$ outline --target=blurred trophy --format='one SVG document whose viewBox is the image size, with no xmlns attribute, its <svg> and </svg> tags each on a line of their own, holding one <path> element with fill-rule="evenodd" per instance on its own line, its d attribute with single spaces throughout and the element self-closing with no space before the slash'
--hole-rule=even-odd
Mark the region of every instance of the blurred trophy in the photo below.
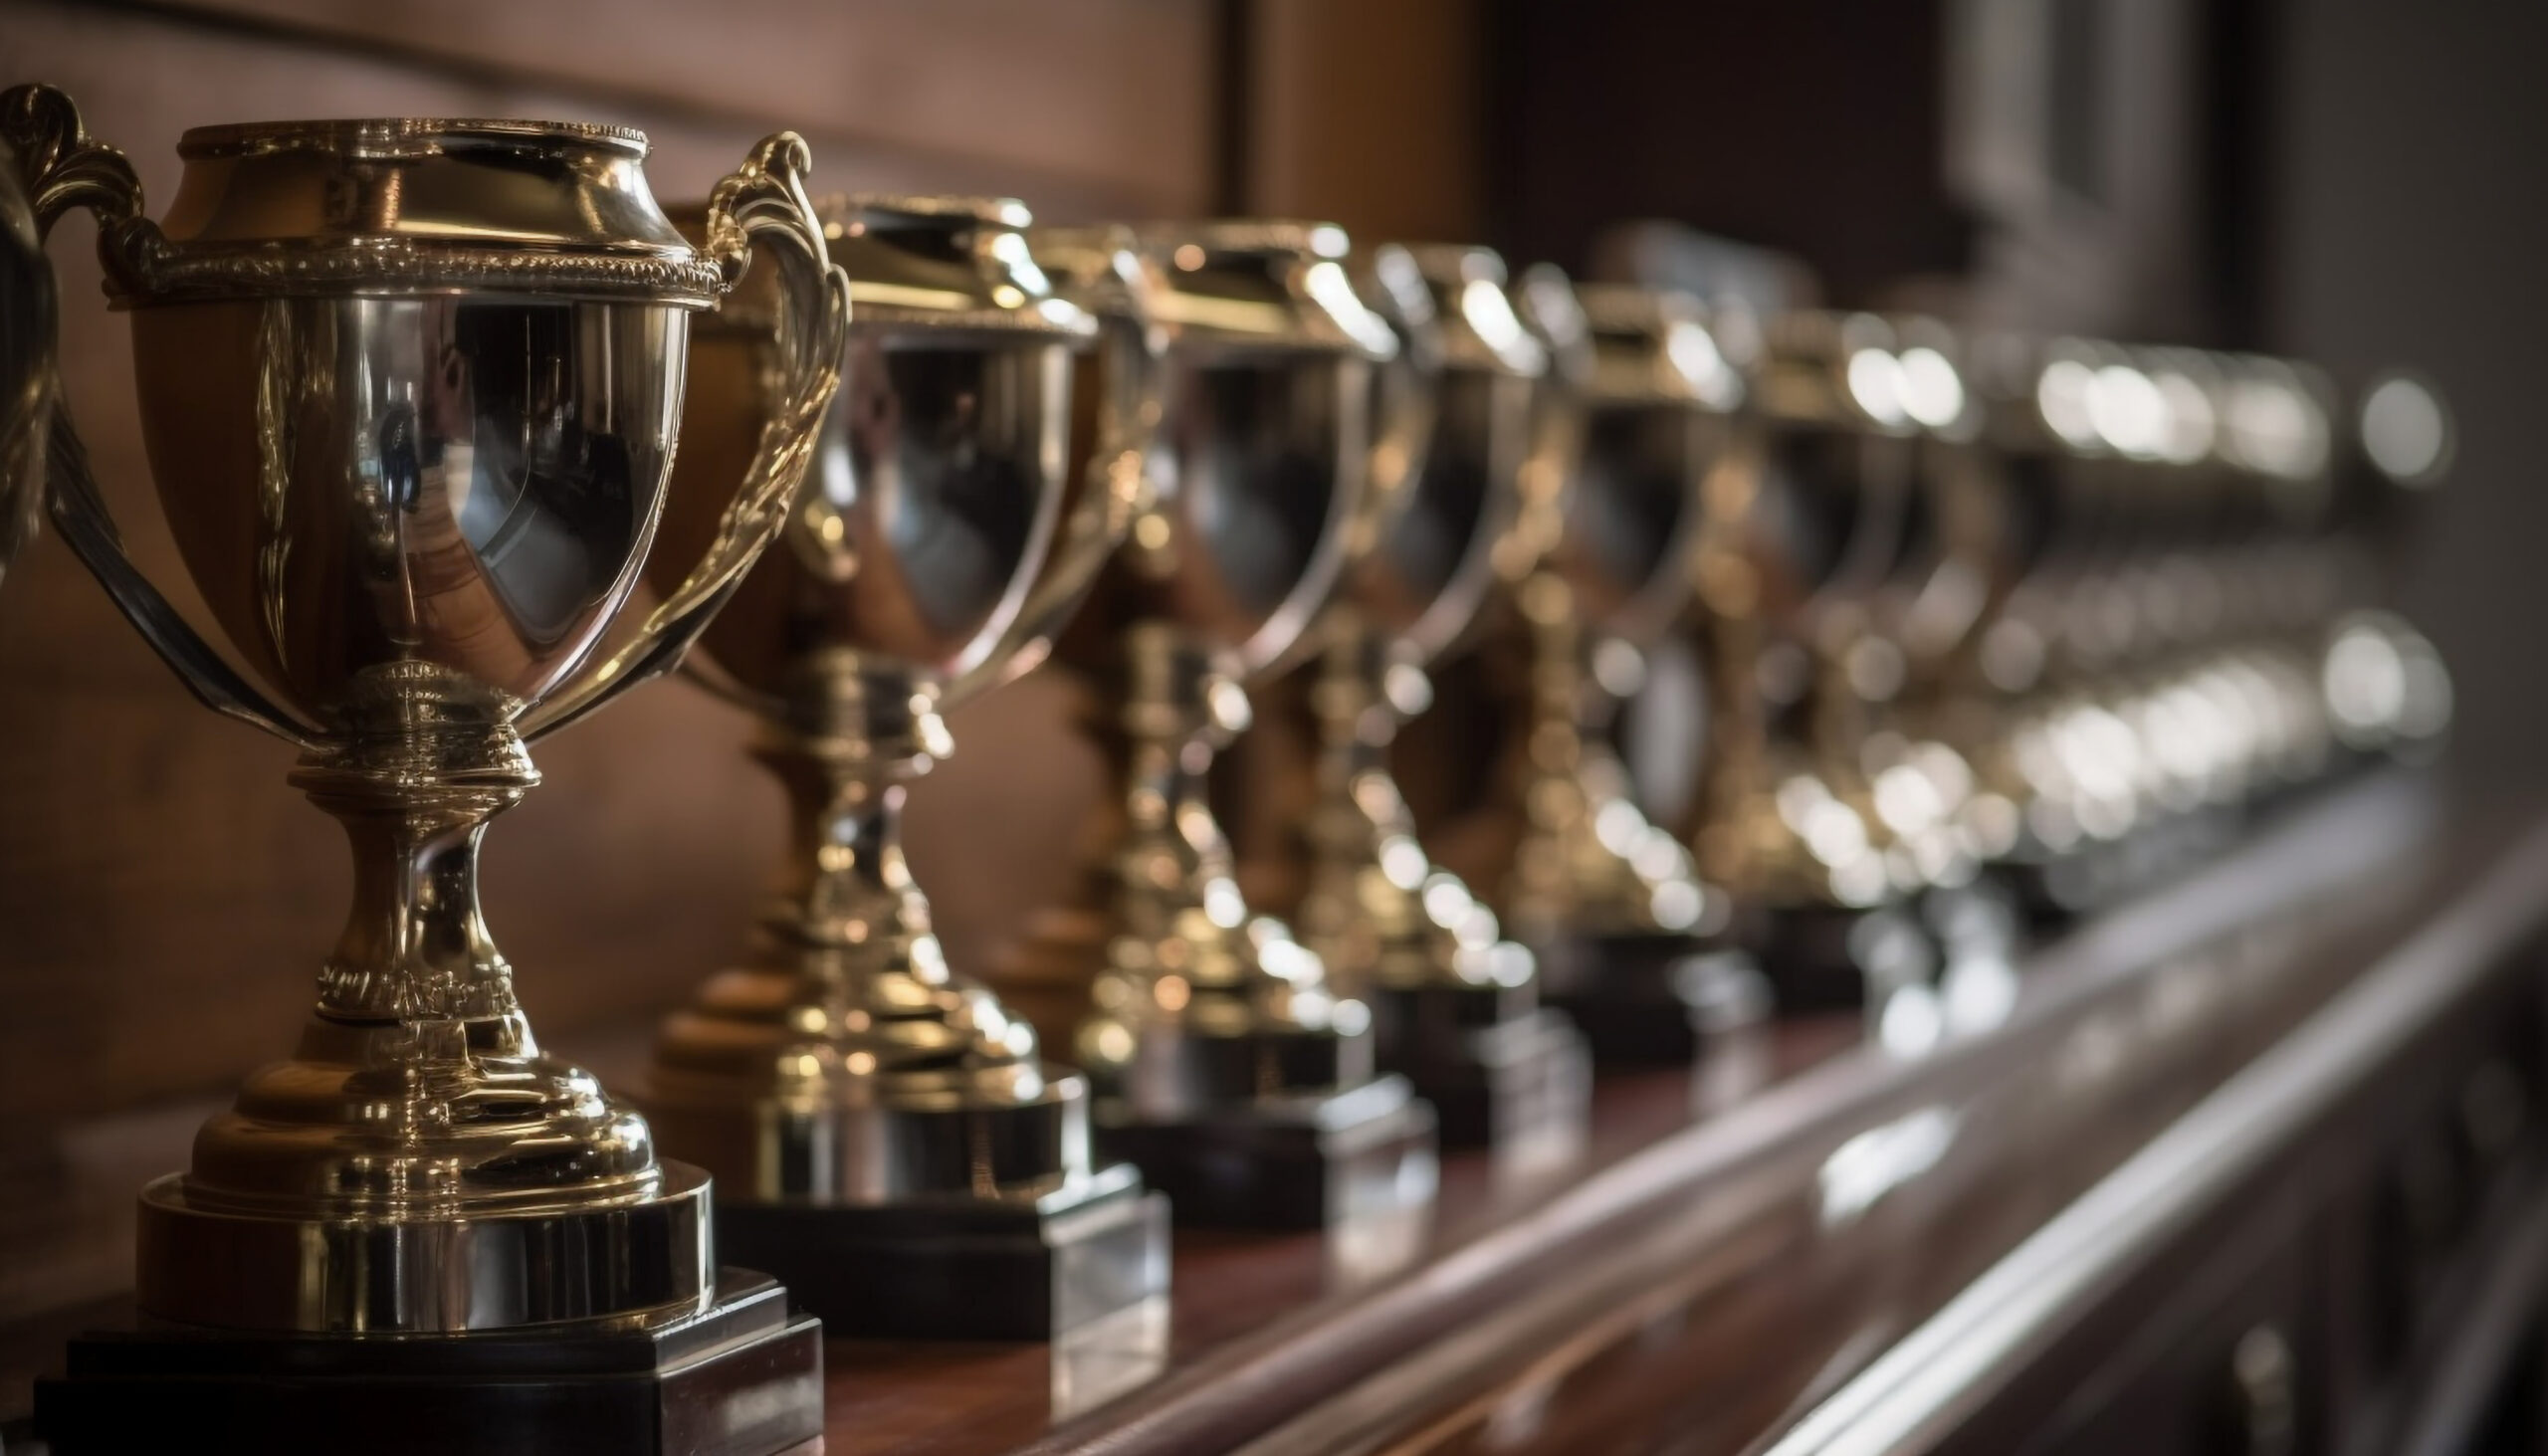
<svg viewBox="0 0 2548 1456">
<path fill-rule="evenodd" d="M 292 781 L 344 825 L 355 859 L 353 909 L 294 1057 L 266 1068 L 195 1139 L 192 1166 L 140 1195 L 135 1328 L 75 1341 L 65 1377 L 39 1386 L 37 1424 L 59 1452 L 182 1448 L 210 1432 L 257 1449 L 775 1451 L 820 1436 L 819 1332 L 767 1278 L 715 1268 L 707 1174 L 656 1155 L 650 1127 L 578 1069 L 542 1055 L 479 912 L 476 859 L 485 824 L 537 782 L 524 746 L 677 662 L 782 522 L 837 379 L 846 302 L 802 190 L 805 144 L 779 134 L 716 190 L 700 248 L 683 241 L 648 194 L 641 134 L 589 124 L 390 119 L 204 127 L 183 136 L 184 178 L 164 223 L 151 223 L 122 154 L 90 140 L 63 95 L 27 86 L 0 96 L 0 118 L 39 236 L 74 205 L 96 212 L 109 296 L 131 315 L 143 431 L 167 524 L 237 670 L 130 563 L 66 421 L 50 433 L 48 501 L 60 531 L 145 638 L 202 702 L 302 748 Z M 603 647 L 646 559 L 666 498 L 692 313 L 713 307 L 763 243 L 781 267 L 770 414 L 723 477 L 677 491 L 679 511 L 715 521 L 645 623 Z M 7 220 L 12 250 L 28 241 L 24 215 Z"/>
<path fill-rule="evenodd" d="M 1878 810 L 1866 747 L 1875 709 L 1901 687 L 1901 649 L 1879 629 L 1886 586 L 1917 551 L 1921 435 L 1962 412 L 1942 387 L 1907 378 L 1897 330 L 1875 315 L 1797 312 L 1769 319 L 1736 455 L 1709 482 L 1697 577 L 1709 671 L 1709 736 L 1690 838 L 1704 876 L 1733 894 L 1743 941 L 1757 947 L 1783 1006 L 1880 1005 L 1895 988 L 1924 983 L 1936 964 L 1928 939 L 1902 906 L 1922 882 L 1922 865 Z"/>
<path fill-rule="evenodd" d="M 1746 385 L 1737 360 L 1748 356 L 1748 319 L 1734 318 L 1723 342 L 1689 297 L 1627 285 L 1575 285 L 1545 265 L 1529 271 L 1517 292 L 1523 317 L 1551 352 L 1554 368 L 1542 407 L 1564 413 L 1560 517 L 1515 544 L 1523 553 L 1547 541 L 1498 613 L 1507 698 L 1522 706 L 1500 788 L 1496 833 L 1466 836 L 1480 875 L 1497 866 L 1506 925 L 1537 952 L 1549 999 L 1582 1026 L 1599 1061 L 1686 1062 L 1697 1055 L 1707 1029 L 1758 1010 L 1757 982 L 1726 951 L 1727 896 L 1702 886 L 1686 848 L 1640 811 L 1609 735 L 1621 701 L 1643 685 L 1645 649 L 1676 625 L 1688 606 L 1705 486 L 1723 458 Z"/>
<path fill-rule="evenodd" d="M 1141 250 L 1161 281 L 1153 306 L 1167 348 L 1159 448 L 1152 457 L 1155 493 L 1056 655 L 1089 690 L 1081 729 L 1110 766 L 1110 781 L 1068 902 L 1044 912 L 998 969 L 997 984 L 1054 1036 L 1067 1036 L 1099 1087 L 1099 1145 L 1138 1161 L 1187 1222 L 1218 1226 L 1327 1228 L 1347 1274 L 1402 1257 L 1429 1210 L 1435 1175 L 1432 1113 L 1399 1077 L 1375 1077 L 1368 1010 L 1330 987 L 1321 959 L 1247 906 L 1204 787 L 1213 756 L 1250 722 L 1245 687 L 1279 666 L 1334 583 L 1349 526 L 1363 514 L 1367 478 L 1402 475 L 1407 441 L 1388 428 L 1376 449 L 1369 419 L 1374 370 L 1396 353 L 1390 330 L 1358 300 L 1342 265 L 1349 240 L 1331 225 L 1233 221 L 1145 228 Z M 1088 235 L 1065 231 L 1037 239 L 1075 276 Z"/>
<path fill-rule="evenodd" d="M 1429 859 L 1389 764 L 1398 729 L 1431 702 L 1426 669 L 1470 644 L 1473 625 L 1500 578 L 1538 555 L 1559 478 L 1535 406 L 1548 355 L 1511 308 L 1502 260 L 1484 248 L 1430 246 L 1403 251 L 1423 303 L 1391 310 L 1412 338 L 1428 314 L 1439 355 L 1428 439 L 1402 499 L 1378 515 L 1315 632 L 1321 656 L 1303 684 L 1316 739 L 1312 801 L 1285 832 L 1251 834 L 1270 862 L 1250 870 L 1347 989 L 1373 1005 L 1381 1067 L 1404 1073 L 1439 1110 L 1445 1144 L 1494 1147 L 1500 1167 L 1529 1172 L 1564 1163 L 1582 1144 L 1591 1069 L 1581 1036 L 1563 1015 L 1539 1006 L 1535 959 L 1461 880 Z M 1403 291 L 1384 276 L 1374 278 L 1384 300 Z M 1269 804 L 1254 813 L 1268 824 L 1283 816 Z"/>
<path fill-rule="evenodd" d="M 844 383 L 785 532 L 704 639 L 699 675 L 761 720 L 757 754 L 788 790 L 794 827 L 787 866 L 743 963 L 715 975 L 663 1029 L 647 1102 L 665 1144 L 721 1177 L 720 1233 L 730 1254 L 768 1266 L 836 1330 L 878 1337 L 1052 1340 L 1063 1346 L 1153 1342 L 1165 1327 L 1167 1209 L 1132 1164 L 1091 1161 L 1088 1079 L 1044 1061 L 1035 1030 L 981 984 L 951 971 L 902 853 L 900 817 L 908 783 L 952 750 L 942 711 L 1034 665 L 1134 516 L 1156 411 L 1149 331 L 1134 258 L 1099 245 L 1076 302 L 1060 294 L 1028 245 L 1026 209 L 1004 200 L 867 196 L 824 206 L 831 256 L 850 276 L 854 307 Z M 678 476 L 726 471 L 768 416 L 767 328 L 741 314 L 701 340 Z M 714 518 L 675 512 L 665 529 L 679 539 L 713 531 Z"/>
</svg>

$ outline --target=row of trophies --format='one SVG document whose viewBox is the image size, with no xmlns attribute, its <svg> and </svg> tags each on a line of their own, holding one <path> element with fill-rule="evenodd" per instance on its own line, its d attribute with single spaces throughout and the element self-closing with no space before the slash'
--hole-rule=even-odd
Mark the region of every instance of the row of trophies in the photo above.
<svg viewBox="0 0 2548 1456">
<path fill-rule="evenodd" d="M 199 1133 L 190 1166 L 141 1192 L 135 1327 L 82 1338 L 39 1393 L 39 1428 L 69 1454 L 222 1430 L 245 1450 L 371 1449 L 779 1451 L 821 1433 L 818 1326 L 870 1338 L 1158 1339 L 1168 1222 L 1328 1230 L 1348 1275 L 1401 1263 L 1429 1217 L 1438 1145 L 1484 1147 L 1517 1178 L 1567 1167 L 1584 1144 L 1592 1061 L 1683 1061 L 1763 977 L 1786 1001 L 1935 1007 L 1954 964 L 2007 961 L 2010 927 L 2126 889 L 2267 795 L 2440 731 L 2447 683 L 2421 637 L 2371 607 L 2393 513 L 2445 464 L 2446 425 L 2430 393 L 2401 379 L 2347 411 L 2315 372 L 2272 359 L 1959 335 L 1925 320 L 1741 309 L 1505 266 L 1480 247 L 1352 248 L 1339 228 L 1267 221 L 1042 230 L 1012 201 L 807 196 L 805 144 L 775 135 L 689 214 L 656 207 L 637 133 L 596 125 L 393 119 L 199 128 L 164 220 L 58 92 L 0 95 L 0 363 L 2 567 L 40 495 L 66 541 L 199 700 L 301 748 L 292 781 L 346 828 L 356 901 L 299 1044 Z M 617 1096 L 539 1048 L 477 907 L 476 854 L 487 821 L 537 782 L 525 746 L 683 661 L 698 683 L 748 710 L 793 810 L 789 866 L 743 957 L 665 1024 L 651 1076 Z M 898 840 L 906 787 L 949 750 L 949 709 L 1036 669 L 1073 673 L 1114 784 L 1070 897 L 977 975 L 949 967 Z M 128 562 L 54 391 L 50 227 L 73 206 L 95 212 L 110 299 L 130 314 L 143 429 L 162 513 L 211 619 L 203 635 Z M 1705 662 L 1704 768 L 1681 826 L 1641 810 L 1613 723 L 1653 654 L 1680 641 Z M 1403 728 L 1479 757 L 1477 792 L 1445 794 L 1391 747 Z M 1475 687 L 1436 706 L 1428 671 L 1466 662 Z"/>
</svg>

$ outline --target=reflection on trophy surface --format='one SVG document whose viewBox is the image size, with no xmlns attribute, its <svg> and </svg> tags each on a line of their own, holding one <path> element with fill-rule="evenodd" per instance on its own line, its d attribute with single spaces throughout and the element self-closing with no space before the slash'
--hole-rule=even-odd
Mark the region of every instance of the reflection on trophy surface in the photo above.
<svg viewBox="0 0 2548 1456">
<path fill-rule="evenodd" d="M 1088 1080 L 1044 1061 L 1035 1030 L 982 985 L 950 969 L 903 857 L 899 821 L 907 783 L 951 750 L 941 709 L 1033 665 L 1128 522 L 1141 493 L 1151 408 L 1148 327 L 1137 315 L 1108 326 L 1057 289 L 1028 246 L 1025 209 L 1013 201 L 858 196 L 824 210 L 832 257 L 850 276 L 854 311 L 843 385 L 785 533 L 703 641 L 703 677 L 762 720 L 758 755 L 789 791 L 793 849 L 745 963 L 718 974 L 663 1028 L 648 1103 L 666 1142 L 723 1178 L 720 1225 L 731 1253 L 782 1270 L 798 1296 L 837 1328 L 883 1336 L 1157 1342 L 1165 1320 L 1166 1208 L 1130 1165 L 1091 1162 Z M 702 336 L 681 474 L 719 471 L 764 416 L 764 333 L 742 320 Z M 715 528 L 712 517 L 675 513 L 666 531 L 679 539 Z M 1133 261 L 1100 248 L 1098 272 L 1130 289 Z M 1073 437 L 1074 408 L 1094 424 Z"/>
<path fill-rule="evenodd" d="M 1108 805 L 1093 825 L 1073 899 L 1041 914 L 996 980 L 1054 1036 L 1067 1036 L 1099 1086 L 1099 1145 L 1138 1160 L 1187 1222 L 1245 1227 L 1328 1227 L 1339 1268 L 1354 1275 L 1404 1257 L 1429 1205 L 1434 1178 L 1431 1112 L 1398 1077 L 1375 1077 L 1369 1013 L 1282 925 L 1251 913 L 1204 789 L 1215 753 L 1249 723 L 1245 688 L 1284 660 L 1335 582 L 1349 524 L 1363 512 L 1367 477 L 1401 474 L 1404 443 L 1386 432 L 1376 450 L 1367 413 L 1374 369 L 1396 354 L 1389 329 L 1357 299 L 1343 264 L 1348 239 L 1333 226 L 1240 221 L 1145 227 L 1138 238 L 1157 285 L 1148 306 L 1167 348 L 1151 499 L 1056 653 L 1096 703 L 1080 725 L 1115 772 Z M 1069 231 L 1038 237 L 1066 278 L 1084 273 L 1091 238 Z"/>
<path fill-rule="evenodd" d="M 1381 1066 L 1402 1072 L 1439 1108 L 1447 1145 L 1494 1145 L 1500 1165 L 1529 1172 L 1564 1163 L 1581 1142 L 1588 1074 L 1581 1038 L 1562 1015 L 1538 1007 L 1535 961 L 1528 947 L 1503 937 L 1496 916 L 1459 878 L 1430 862 L 1388 764 L 1399 727 L 1430 701 L 1425 669 L 1465 647 L 1500 574 L 1537 555 L 1522 533 L 1546 534 L 1556 475 L 1541 461 L 1535 407 L 1548 356 L 1511 307 L 1502 260 L 1486 249 L 1429 245 L 1404 251 L 1430 307 L 1396 311 L 1411 339 L 1427 317 L 1439 340 L 1428 437 L 1401 499 L 1380 510 L 1316 631 L 1321 657 L 1302 685 L 1317 743 L 1313 801 L 1293 833 L 1272 831 L 1278 809 L 1258 809 L 1260 864 L 1251 870 L 1343 983 L 1374 1006 Z"/>
<path fill-rule="evenodd" d="M 262 1070 L 195 1139 L 192 1165 L 142 1192 L 136 1297 L 142 1328 L 76 1343 L 69 1377 L 43 1386 L 38 1422 L 62 1452 L 155 1447 L 171 1420 L 202 1421 L 256 1443 L 337 1427 L 346 1445 L 393 1451 L 458 1450 L 496 1413 L 536 1443 L 564 1447 L 613 1422 L 633 1448 L 689 1449 L 685 1421 L 725 1428 L 731 1450 L 780 1450 L 819 1433 L 818 1332 L 768 1279 L 714 1265 L 707 1174 L 657 1155 L 649 1124 L 536 1043 L 477 905 L 477 851 L 487 823 L 538 781 L 524 745 L 675 663 L 782 521 L 837 375 L 846 303 L 802 191 L 805 144 L 776 135 L 718 189 L 696 248 L 659 213 L 643 179 L 644 137 L 612 126 L 512 121 L 334 121 L 196 128 L 180 141 L 184 178 L 164 223 L 151 223 L 123 155 L 90 140 L 63 95 L 25 86 L 0 97 L 0 119 L 40 235 L 75 204 L 96 212 L 110 296 L 131 317 L 143 429 L 163 515 L 237 672 L 125 557 L 67 419 L 51 429 L 48 500 L 65 539 L 198 699 L 301 747 L 292 781 L 343 825 L 355 857 L 354 904 L 295 1055 Z M 755 257 L 778 263 L 775 407 L 724 473 L 667 490 L 692 313 L 714 306 Z M 604 644 L 643 567 L 666 500 L 714 519 L 642 627 Z M 706 1352 L 750 1351 L 751 1378 L 708 1374 Z M 598 1364 L 644 1378 L 590 1383 Z"/>
</svg>

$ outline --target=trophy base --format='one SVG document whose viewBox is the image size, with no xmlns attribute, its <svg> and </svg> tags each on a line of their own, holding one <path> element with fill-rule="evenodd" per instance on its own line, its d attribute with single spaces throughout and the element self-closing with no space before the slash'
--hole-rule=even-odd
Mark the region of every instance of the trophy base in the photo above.
<svg viewBox="0 0 2548 1456">
<path fill-rule="evenodd" d="M 1814 905 L 1779 907 L 1767 913 L 1761 924 L 1758 960 L 1771 983 L 1777 1008 L 1783 1015 L 1863 1008 L 1891 990 L 1934 975 L 1937 956 L 1934 943 L 1912 915 L 1897 907 L 1858 909 Z"/>
<path fill-rule="evenodd" d="M 1536 944 L 1547 1004 L 1571 1017 L 1587 1039 L 1596 1064 L 1676 1065 L 1699 1058 L 1707 1038 L 1708 995 L 1704 979 L 1707 957 L 1720 951 L 1708 938 L 1675 933 L 1568 934 Z"/>
<path fill-rule="evenodd" d="M 748 1270 L 726 1269 L 707 1312 L 652 1328 L 546 1326 L 478 1334 L 391 1337 L 261 1333 L 147 1322 L 131 1329 L 93 1333 L 70 1342 L 65 1376 L 37 1382 L 35 1428 L 58 1456 L 160 1450 L 269 1456 L 360 1450 L 380 1456 L 437 1456 L 462 1449 L 483 1456 L 532 1456 L 564 1450 L 758 1456 L 814 1449 L 822 1434 L 822 1330 L 816 1319 L 790 1313 L 782 1286 Z"/>
<path fill-rule="evenodd" d="M 1176 1223 L 1193 1226 L 1253 1230 L 1341 1229 L 1422 1218 L 1432 1201 L 1438 1176 L 1434 1113 L 1403 1078 L 1389 1075 L 1341 1092 L 1249 1100 L 1176 1122 L 1113 1121 L 1101 1106 L 1097 1134 L 1100 1156 L 1132 1160 L 1169 1200 Z"/>
<path fill-rule="evenodd" d="M 1590 1125 L 1591 1056 L 1584 1037 L 1564 1014 L 1546 1007 L 1507 1015 L 1511 992 L 1489 987 L 1435 986 L 1410 989 L 1382 989 L 1372 997 L 1384 1068 L 1405 1075 L 1437 1111 L 1440 1143 L 1446 1148 L 1489 1147 L 1503 1170 L 1524 1170 L 1570 1163 L 1583 1148 Z"/>
<path fill-rule="evenodd" d="M 721 1255 L 772 1271 L 833 1336 L 866 1339 L 1050 1342 L 1067 1332 L 1167 1295 L 1169 1263 L 1168 1201 L 1144 1188 L 1139 1168 L 1118 1162 L 1036 1198 L 918 1197 L 880 1205 L 719 1199 L 715 1218 Z"/>
</svg>

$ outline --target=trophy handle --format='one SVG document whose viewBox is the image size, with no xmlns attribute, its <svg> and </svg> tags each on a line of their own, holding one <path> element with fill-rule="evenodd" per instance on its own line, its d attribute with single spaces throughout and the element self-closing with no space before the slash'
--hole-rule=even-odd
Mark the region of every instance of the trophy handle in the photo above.
<svg viewBox="0 0 2548 1456">
<path fill-rule="evenodd" d="M 14 521 L 42 482 L 46 506 L 64 539 L 153 650 L 198 700 L 216 712 L 269 731 L 308 750 L 319 732 L 270 702 L 205 642 L 131 561 L 92 474 L 83 444 L 66 412 L 57 420 L 47 406 L 59 394 L 58 327 L 51 315 L 52 282 L 41 248 L 55 223 L 73 207 L 87 207 L 99 220 L 99 254 L 109 273 L 127 280 L 142 280 L 159 243 L 158 228 L 144 217 L 140 184 L 122 153 L 90 137 L 70 97 L 49 87 L 21 86 L 0 94 L 0 159 L 9 175 L 0 221 L 12 276 L 23 267 L 42 281 L 33 285 L 45 311 L 22 334 L 14 321 L 8 325 L 6 370 L 30 364 L 32 383 L 12 390 L 11 415 L 0 435 L 0 567 L 20 539 Z M 34 469 L 39 448 L 47 469 Z"/>
<path fill-rule="evenodd" d="M 1437 411 L 1433 373 L 1423 365 L 1407 363 L 1408 348 L 1402 347 L 1395 357 L 1376 363 L 1375 414 L 1359 466 L 1360 485 L 1349 500 L 1336 506 L 1344 518 L 1304 577 L 1324 579 L 1324 586 L 1305 592 L 1299 629 L 1261 660 L 1242 660 L 1234 678 L 1242 687 L 1281 679 L 1324 652 L 1335 629 L 1327 624 L 1352 610 L 1344 595 L 1345 585 L 1414 501 Z"/>
<path fill-rule="evenodd" d="M 793 131 L 763 138 L 745 163 L 719 183 L 709 203 L 703 251 L 720 263 L 729 289 L 743 277 L 757 244 L 769 245 L 782 273 L 775 332 L 780 378 L 771 417 L 762 429 L 759 445 L 709 548 L 679 587 L 662 600 L 628 643 L 555 695 L 526 711 L 518 725 L 526 739 L 555 731 L 634 686 L 675 668 L 787 520 L 842 374 L 849 311 L 847 275 L 829 262 L 823 227 L 804 188 L 811 150 Z"/>
<path fill-rule="evenodd" d="M 1000 644 L 972 669 L 946 685 L 939 698 L 942 711 L 1037 668 L 1139 517 L 1153 508 L 1155 494 L 1148 464 L 1163 414 L 1163 369 L 1149 323 L 1142 318 L 1106 315 L 1110 326 L 1100 346 L 1108 350 L 1107 398 L 1085 481 L 1048 562 Z"/>
<path fill-rule="evenodd" d="M 13 148 L 0 140 L 0 581 L 4 579 L 15 556 L 37 534 L 44 472 L 43 457 L 53 395 L 49 350 L 57 326 L 54 281 L 37 232 L 33 208 L 23 190 Z"/>
</svg>

